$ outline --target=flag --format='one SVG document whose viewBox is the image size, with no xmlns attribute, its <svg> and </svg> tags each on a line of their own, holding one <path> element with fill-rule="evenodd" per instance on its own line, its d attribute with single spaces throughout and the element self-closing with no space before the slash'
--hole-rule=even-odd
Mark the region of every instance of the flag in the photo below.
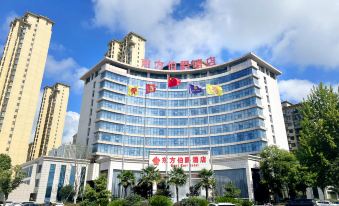
<svg viewBox="0 0 339 206">
<path fill-rule="evenodd" d="M 172 87 L 180 85 L 181 81 L 180 79 L 172 77 L 169 77 L 168 80 L 168 87 Z"/>
<path fill-rule="evenodd" d="M 129 84 L 128 89 L 128 96 L 137 96 L 138 94 L 138 86 L 130 86 Z"/>
<path fill-rule="evenodd" d="M 223 90 L 221 86 L 208 84 L 206 86 L 206 90 L 207 94 L 221 96 L 223 94 Z"/>
<path fill-rule="evenodd" d="M 154 84 L 146 84 L 146 94 L 148 94 L 156 91 L 156 85 Z"/>
<path fill-rule="evenodd" d="M 202 88 L 199 86 L 191 84 L 189 84 L 188 90 L 190 94 L 196 94 L 202 92 Z"/>
</svg>

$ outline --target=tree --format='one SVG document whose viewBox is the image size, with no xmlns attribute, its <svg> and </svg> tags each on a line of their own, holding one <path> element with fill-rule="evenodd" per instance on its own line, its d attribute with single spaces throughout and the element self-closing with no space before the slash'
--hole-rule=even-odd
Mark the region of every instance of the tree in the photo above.
<svg viewBox="0 0 339 206">
<path fill-rule="evenodd" d="M 75 192 L 73 186 L 69 185 L 65 185 L 67 186 L 63 186 L 60 191 L 60 197 L 62 201 L 68 201 L 68 202 L 72 201 L 75 194 Z"/>
<path fill-rule="evenodd" d="M 288 190 L 290 198 L 294 198 L 297 196 L 297 192 L 301 192 L 302 193 L 302 197 L 305 198 L 306 196 L 306 189 L 314 184 L 314 179 L 315 175 L 314 173 L 310 173 L 306 167 L 302 166 L 299 164 L 293 166 L 288 175 L 288 182 L 287 180 Z"/>
<path fill-rule="evenodd" d="M 169 173 L 169 183 L 175 185 L 176 191 L 177 202 L 179 202 L 179 186 L 182 186 L 186 184 L 187 180 L 187 176 L 184 171 L 181 167 L 177 167 L 175 165 Z"/>
<path fill-rule="evenodd" d="M 146 198 L 152 196 L 153 184 L 155 184 L 160 181 L 161 178 L 159 170 L 155 167 L 155 166 L 151 165 L 147 167 L 141 170 L 143 171 L 141 172 L 142 176 L 138 183 L 138 186 L 143 185 L 145 189 L 146 187 L 147 189 L 147 193 Z M 144 196 L 141 194 L 140 194 L 140 195 Z"/>
<path fill-rule="evenodd" d="M 300 163 L 294 154 L 289 152 L 285 150 L 280 149 L 275 146 L 269 146 L 264 149 L 260 154 L 261 159 L 260 162 L 260 169 L 263 179 L 263 183 L 267 185 L 271 193 L 271 194 L 275 196 L 276 200 L 279 195 L 281 195 L 282 189 L 286 189 L 291 199 L 297 197 L 297 191 L 301 192 L 305 195 L 307 186 L 308 187 L 313 185 L 314 174 L 308 171 L 308 168 L 300 165 Z"/>
<path fill-rule="evenodd" d="M 111 192 L 106 189 L 107 185 L 107 179 L 105 176 L 101 175 L 93 182 L 94 184 L 92 188 L 90 185 L 86 185 L 85 191 L 84 194 L 84 199 L 82 205 L 97 205 L 104 206 L 108 205 L 110 196 L 111 196 Z"/>
<path fill-rule="evenodd" d="M 207 201 L 208 197 L 208 190 L 211 189 L 212 189 L 216 182 L 214 177 L 213 176 L 214 174 L 212 170 L 202 169 L 203 170 L 199 171 L 198 177 L 200 178 L 200 182 L 198 184 L 199 186 L 204 188 L 205 189 L 206 199 Z"/>
<path fill-rule="evenodd" d="M 316 185 L 321 187 L 324 191 L 325 187 L 330 185 L 339 188 L 338 174 L 339 168 L 338 162 L 339 154 L 339 97 L 338 92 L 334 92 L 333 88 L 325 86 L 321 83 L 318 86 L 313 88 L 310 94 L 302 104 L 300 110 L 302 117 L 301 125 L 302 129 L 300 139 L 300 147 L 297 152 L 298 159 L 300 160 L 301 164 L 309 168 L 310 171 L 315 174 Z"/>
<path fill-rule="evenodd" d="M 22 171 L 20 166 L 16 166 L 12 167 L 11 162 L 11 160 L 9 156 L 5 154 L 0 154 L 0 192 L 4 193 L 5 201 L 8 199 L 8 195 L 21 184 L 24 177 L 25 177 L 25 173 Z"/>
<path fill-rule="evenodd" d="M 200 186 L 201 185 L 197 184 L 193 186 L 190 186 L 189 189 L 189 193 L 186 194 L 187 197 L 196 197 L 200 195 Z"/>
<path fill-rule="evenodd" d="M 168 197 L 172 197 L 172 196 L 169 185 L 165 179 L 163 179 L 157 184 L 157 188 L 156 195 L 166 196 Z"/>
<path fill-rule="evenodd" d="M 133 172 L 126 170 L 124 171 L 122 171 L 117 177 L 120 181 L 119 185 L 123 186 L 124 190 L 124 197 L 128 196 L 127 195 L 127 190 L 129 186 L 133 186 L 135 183 L 135 177 L 133 173 Z"/>
<path fill-rule="evenodd" d="M 261 157 L 260 164 L 260 169 L 263 179 L 263 183 L 267 185 L 269 189 L 271 194 L 274 195 L 275 199 L 278 200 L 277 197 L 281 196 L 281 189 L 287 187 L 288 179 L 290 173 L 291 175 L 291 170 L 299 163 L 293 154 L 287 151 L 280 149 L 276 146 L 269 146 L 261 151 L 260 156 Z"/>
<path fill-rule="evenodd" d="M 241 190 L 235 186 L 232 182 L 229 182 L 225 184 L 224 187 L 225 193 L 224 191 L 224 196 L 230 198 L 236 198 L 240 196 Z"/>
</svg>

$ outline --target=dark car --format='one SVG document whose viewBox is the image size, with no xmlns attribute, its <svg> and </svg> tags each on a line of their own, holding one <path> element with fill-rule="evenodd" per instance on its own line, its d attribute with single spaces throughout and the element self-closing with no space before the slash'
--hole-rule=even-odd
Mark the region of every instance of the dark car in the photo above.
<svg viewBox="0 0 339 206">
<path fill-rule="evenodd" d="M 24 206 L 38 206 L 36 203 L 32 202 L 22 202 L 21 204 Z"/>
<path fill-rule="evenodd" d="M 296 199 L 292 200 L 289 200 L 286 204 L 286 206 L 313 206 L 314 204 L 312 200 L 313 199 Z"/>
</svg>

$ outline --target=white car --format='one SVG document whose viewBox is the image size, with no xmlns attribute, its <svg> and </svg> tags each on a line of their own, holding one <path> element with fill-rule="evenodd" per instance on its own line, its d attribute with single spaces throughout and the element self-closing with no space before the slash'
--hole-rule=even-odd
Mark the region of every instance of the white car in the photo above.
<svg viewBox="0 0 339 206">
<path fill-rule="evenodd" d="M 235 206 L 235 204 L 231 203 L 211 203 L 207 206 Z"/>
<path fill-rule="evenodd" d="M 61 202 L 57 202 L 56 201 L 55 206 L 63 206 L 65 205 Z"/>
<path fill-rule="evenodd" d="M 318 200 L 320 201 L 316 201 L 315 205 L 318 206 L 332 206 L 332 203 L 330 201 L 322 200 Z"/>
</svg>

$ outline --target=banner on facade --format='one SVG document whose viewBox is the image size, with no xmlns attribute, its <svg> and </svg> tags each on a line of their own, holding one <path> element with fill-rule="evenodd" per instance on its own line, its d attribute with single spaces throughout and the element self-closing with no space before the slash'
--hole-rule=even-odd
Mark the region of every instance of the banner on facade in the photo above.
<svg viewBox="0 0 339 206">
<path fill-rule="evenodd" d="M 186 153 L 180 152 L 181 153 L 175 152 L 176 153 L 171 152 L 165 153 L 167 152 L 158 152 L 150 153 L 149 158 L 149 164 L 152 165 L 156 166 L 160 171 L 170 171 L 174 166 L 178 167 L 182 167 L 185 171 L 189 171 L 189 167 L 191 167 L 191 171 L 199 171 L 205 168 L 205 169 L 209 169 L 211 168 L 210 161 L 210 157 L 208 152 L 206 151 L 198 152 L 200 151 L 192 151 L 192 153 L 191 154 L 184 152 Z"/>
</svg>

